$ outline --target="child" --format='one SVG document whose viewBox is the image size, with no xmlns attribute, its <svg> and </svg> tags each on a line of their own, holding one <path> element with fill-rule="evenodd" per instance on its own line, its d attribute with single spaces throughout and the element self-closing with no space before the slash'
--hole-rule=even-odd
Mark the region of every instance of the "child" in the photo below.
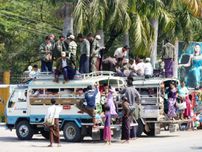
<svg viewBox="0 0 202 152">
<path fill-rule="evenodd" d="M 110 127 L 111 119 L 110 108 L 107 104 L 104 109 L 105 115 L 104 131 L 103 138 L 106 143 L 111 144 L 111 131 Z"/>
</svg>

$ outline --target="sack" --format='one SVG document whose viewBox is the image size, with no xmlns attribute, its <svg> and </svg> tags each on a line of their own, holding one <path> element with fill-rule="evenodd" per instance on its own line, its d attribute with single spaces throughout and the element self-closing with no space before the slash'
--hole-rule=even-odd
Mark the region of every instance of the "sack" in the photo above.
<svg viewBox="0 0 202 152">
<path fill-rule="evenodd" d="M 45 125 L 49 127 L 52 126 L 54 126 L 55 120 L 54 118 L 47 118 L 45 122 Z"/>
<path fill-rule="evenodd" d="M 51 127 L 49 126 L 54 126 L 55 122 L 55 120 L 54 116 L 56 112 L 56 107 L 54 110 L 53 117 L 50 117 L 50 115 L 47 119 L 46 117 L 45 124 L 46 126 Z"/>
<path fill-rule="evenodd" d="M 186 102 L 184 102 L 180 103 L 176 102 L 176 105 L 179 110 L 183 110 L 187 108 L 186 106 Z"/>
</svg>

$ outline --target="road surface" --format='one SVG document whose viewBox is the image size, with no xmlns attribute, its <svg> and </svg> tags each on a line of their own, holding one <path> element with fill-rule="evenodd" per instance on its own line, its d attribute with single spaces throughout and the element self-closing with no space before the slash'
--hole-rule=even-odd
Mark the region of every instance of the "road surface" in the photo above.
<svg viewBox="0 0 202 152">
<path fill-rule="evenodd" d="M 61 142 L 62 147 L 57 147 L 55 146 L 51 148 L 46 146 L 49 144 L 47 140 L 43 139 L 40 135 L 35 135 L 31 141 L 22 141 L 18 140 L 15 134 L 15 129 L 11 132 L 3 127 L 0 127 L 0 152 L 202 152 L 202 130 L 194 131 L 184 131 L 172 133 L 166 132 L 162 132 L 160 136 L 154 137 L 142 137 L 135 140 L 131 140 L 130 143 L 123 143 L 119 141 L 115 141 L 110 145 L 106 145 L 101 142 L 95 142 L 88 140 L 81 143 L 66 143 L 63 138 Z"/>
</svg>

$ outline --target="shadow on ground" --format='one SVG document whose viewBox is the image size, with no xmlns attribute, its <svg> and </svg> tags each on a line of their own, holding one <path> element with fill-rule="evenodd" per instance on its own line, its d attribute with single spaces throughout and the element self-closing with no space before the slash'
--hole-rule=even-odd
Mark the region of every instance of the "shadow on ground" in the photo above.
<svg viewBox="0 0 202 152">
<path fill-rule="evenodd" d="M 200 150 L 201 152 L 202 148 L 202 147 L 191 147 L 191 149 L 196 150 Z"/>
</svg>

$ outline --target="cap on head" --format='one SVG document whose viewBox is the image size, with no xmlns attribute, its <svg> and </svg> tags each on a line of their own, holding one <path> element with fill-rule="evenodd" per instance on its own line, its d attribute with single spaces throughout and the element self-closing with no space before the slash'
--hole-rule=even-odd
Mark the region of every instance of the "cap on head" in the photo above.
<svg viewBox="0 0 202 152">
<path fill-rule="evenodd" d="M 67 38 L 74 40 L 75 38 L 75 36 L 73 35 L 71 35 Z"/>
<path fill-rule="evenodd" d="M 95 39 L 100 40 L 101 40 L 101 36 L 100 35 L 96 35 L 95 38 Z"/>
<path fill-rule="evenodd" d="M 66 52 L 61 52 L 61 56 L 64 57 L 66 57 Z"/>
<path fill-rule="evenodd" d="M 146 58 L 145 60 L 146 62 L 150 62 L 152 60 L 150 58 Z"/>
</svg>

